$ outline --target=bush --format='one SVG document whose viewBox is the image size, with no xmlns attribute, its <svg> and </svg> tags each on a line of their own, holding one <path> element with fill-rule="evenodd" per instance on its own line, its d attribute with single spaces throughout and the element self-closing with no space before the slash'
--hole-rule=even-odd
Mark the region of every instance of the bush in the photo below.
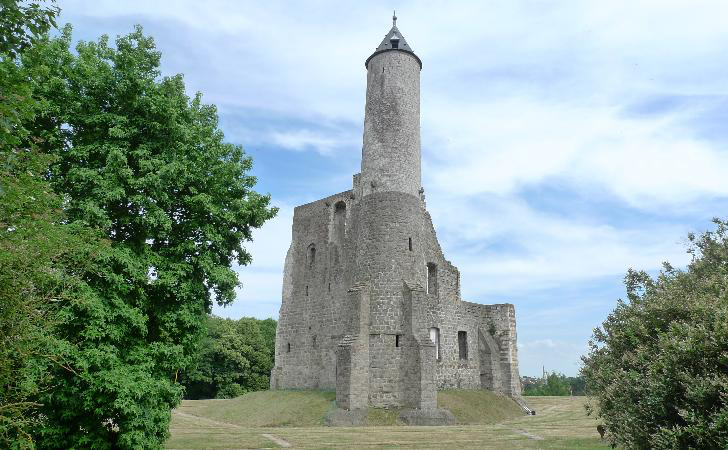
<svg viewBox="0 0 728 450">
<path fill-rule="evenodd" d="M 689 252 L 694 256 L 686 270 L 678 270 L 667 264 L 655 280 L 644 272 L 630 270 L 625 277 L 628 302 L 621 301 L 600 328 L 595 329 L 582 371 L 589 390 L 596 397 L 598 408 L 591 406 L 588 411 L 600 418 L 609 429 L 609 438 L 612 443 L 630 448 L 728 448 L 728 222 L 715 219 L 717 230 L 698 236 L 690 235 Z"/>
</svg>

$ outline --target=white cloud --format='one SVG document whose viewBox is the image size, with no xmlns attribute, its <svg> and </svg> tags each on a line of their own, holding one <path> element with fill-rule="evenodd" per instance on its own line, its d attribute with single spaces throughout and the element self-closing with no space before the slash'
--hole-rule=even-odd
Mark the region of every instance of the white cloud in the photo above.
<svg viewBox="0 0 728 450">
<path fill-rule="evenodd" d="M 276 132 L 272 134 L 271 139 L 274 143 L 284 148 L 297 151 L 300 151 L 313 148 L 316 151 L 322 154 L 329 154 L 335 147 L 337 143 L 335 139 L 329 137 L 328 133 L 317 133 L 310 130 L 292 130 L 290 131 Z"/>
<path fill-rule="evenodd" d="M 581 188 L 587 187 L 605 189 L 633 207 L 648 208 L 680 207 L 703 196 L 726 196 L 728 190 L 728 148 L 716 148 L 714 143 L 696 138 L 684 125 L 688 112 L 668 113 L 654 117 L 629 117 L 612 107 L 554 104 L 523 98 L 510 98 L 489 104 L 462 104 L 444 99 L 426 113 L 425 124 L 434 141 L 439 163 L 430 166 L 434 188 L 463 195 L 487 193 L 505 194 L 512 193 L 524 186 L 538 184 L 547 179 L 558 179 L 574 183 Z"/>
<path fill-rule="evenodd" d="M 666 259 L 678 266 L 686 264 L 689 258 L 684 249 L 685 237 L 689 230 L 683 225 L 643 223 L 629 227 L 604 224 L 592 219 L 539 212 L 517 197 L 509 195 L 478 198 L 450 194 L 428 200 L 428 206 L 447 257 L 461 270 L 464 297 L 481 302 L 507 302 L 510 296 L 611 276 L 620 279 L 629 267 L 646 270 L 657 270 Z"/>
</svg>

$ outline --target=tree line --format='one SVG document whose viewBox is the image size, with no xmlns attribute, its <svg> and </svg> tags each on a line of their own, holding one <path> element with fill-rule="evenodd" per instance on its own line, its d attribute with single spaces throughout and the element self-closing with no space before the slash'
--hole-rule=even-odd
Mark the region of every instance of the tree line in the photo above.
<svg viewBox="0 0 728 450">
<path fill-rule="evenodd" d="M 586 382 L 583 376 L 569 377 L 561 373 L 553 372 L 547 374 L 545 378 L 522 377 L 523 395 L 526 396 L 586 396 Z"/>
</svg>

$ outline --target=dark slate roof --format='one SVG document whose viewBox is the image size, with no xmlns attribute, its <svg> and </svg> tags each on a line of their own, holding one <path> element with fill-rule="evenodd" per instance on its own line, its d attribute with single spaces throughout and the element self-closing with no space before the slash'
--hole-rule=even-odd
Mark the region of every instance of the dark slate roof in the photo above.
<svg viewBox="0 0 728 450">
<path fill-rule="evenodd" d="M 368 66 L 368 62 L 377 54 L 388 51 L 402 51 L 410 54 L 416 58 L 421 68 L 422 68 L 422 62 L 407 43 L 404 37 L 398 29 L 396 25 L 393 25 L 389 32 L 385 36 L 383 40 L 372 55 L 366 60 L 365 67 Z M 393 38 L 398 41 L 398 48 L 393 48 L 392 42 Z"/>
</svg>

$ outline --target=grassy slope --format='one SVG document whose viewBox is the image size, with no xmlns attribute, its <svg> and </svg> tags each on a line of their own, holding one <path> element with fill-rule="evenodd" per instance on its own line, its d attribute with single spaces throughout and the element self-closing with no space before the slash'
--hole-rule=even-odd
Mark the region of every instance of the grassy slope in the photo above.
<svg viewBox="0 0 728 450">
<path fill-rule="evenodd" d="M 519 417 L 525 415 L 520 407 L 510 398 L 485 390 L 447 390 L 438 392 L 438 406 L 453 412 L 459 424 L 489 424 Z"/>
<path fill-rule="evenodd" d="M 185 402 L 183 406 L 174 411 L 171 429 L 172 436 L 167 444 L 168 448 L 185 449 L 208 448 L 243 448 L 278 447 L 265 435 L 271 435 L 287 441 L 296 448 L 420 448 L 501 449 L 524 448 L 551 449 L 609 449 L 607 445 L 600 441 L 596 429 L 596 421 L 586 416 L 584 409 L 585 397 L 527 397 L 527 403 L 538 411 L 536 416 L 521 416 L 494 424 L 426 427 L 380 426 L 376 428 L 364 427 L 323 427 L 317 422 L 313 426 L 299 427 L 290 426 L 271 428 L 247 425 L 266 422 L 263 418 L 272 416 L 274 410 L 287 407 L 292 408 L 287 414 L 295 415 L 297 411 L 316 410 L 323 414 L 332 403 L 333 393 L 320 393 L 287 391 L 257 393 L 231 400 Z M 440 400 L 451 394 L 447 392 L 440 395 Z M 209 415 L 213 414 L 222 419 L 214 420 Z M 239 403 L 247 398 L 245 407 Z M 383 410 L 377 410 L 378 413 L 389 414 Z"/>
<path fill-rule="evenodd" d="M 332 408 L 335 397 L 335 391 L 272 390 L 252 392 L 233 399 L 195 400 L 185 400 L 179 408 L 181 412 L 243 427 L 270 427 L 287 426 L 302 427 L 323 425 L 323 419 L 327 411 Z"/>
<path fill-rule="evenodd" d="M 323 420 L 327 412 L 334 407 L 335 393 L 331 391 L 276 390 L 253 392 L 234 399 L 196 400 L 185 400 L 178 410 L 186 414 L 245 427 L 277 427 L 282 426 L 303 427 L 324 425 Z M 439 392 L 438 401 L 439 407 L 451 410 L 460 424 L 484 424 L 493 423 L 523 415 L 519 407 L 509 398 L 487 391 L 447 390 Z M 368 417 L 368 426 L 394 425 L 403 425 L 398 419 L 399 409 L 378 409 L 370 409 Z"/>
</svg>

